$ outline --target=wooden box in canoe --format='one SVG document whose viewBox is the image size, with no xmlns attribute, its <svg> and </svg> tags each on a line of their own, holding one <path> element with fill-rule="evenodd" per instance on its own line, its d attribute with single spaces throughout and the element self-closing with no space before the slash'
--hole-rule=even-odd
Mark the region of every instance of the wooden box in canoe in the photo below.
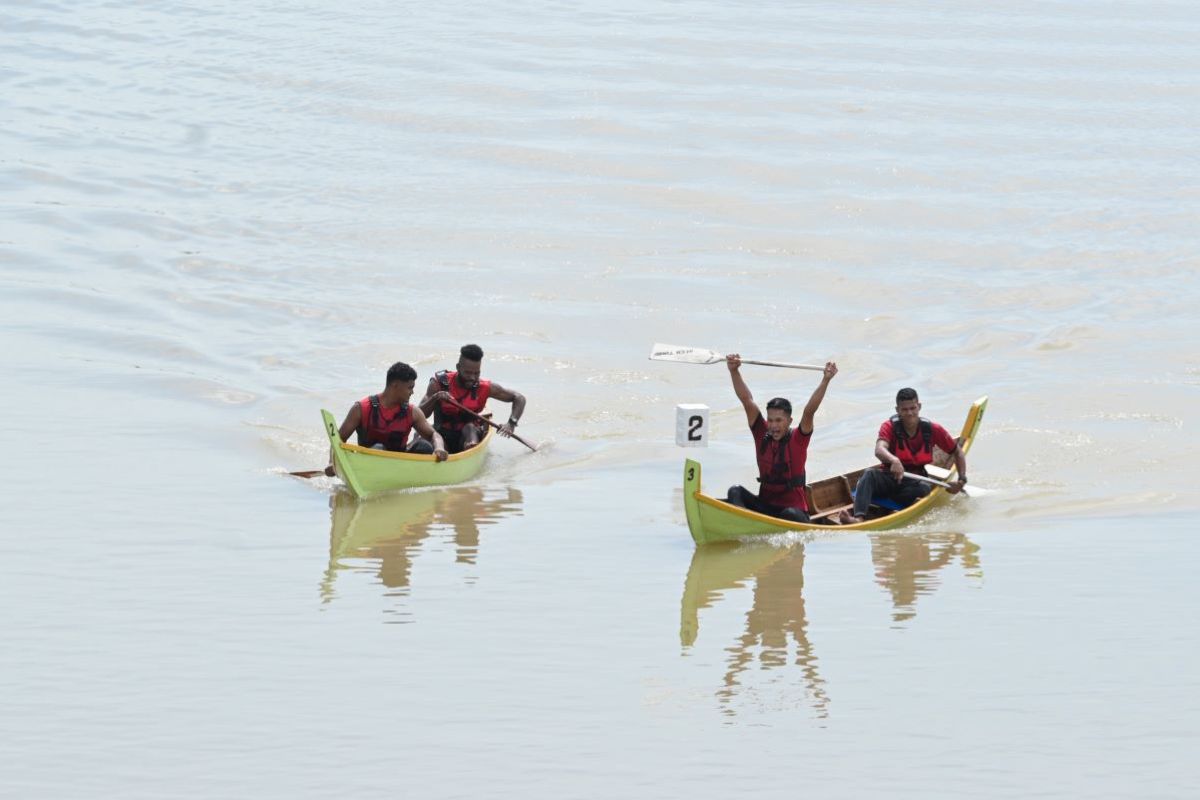
<svg viewBox="0 0 1200 800">
<path fill-rule="evenodd" d="M 337 422 L 329 411 L 321 409 L 325 430 L 329 438 L 335 472 L 358 497 L 365 497 L 382 492 L 408 488 L 462 483 L 475 477 L 483 467 L 494 430 L 489 427 L 482 441 L 470 450 L 450 455 L 446 461 L 438 463 L 434 456 L 371 449 L 340 441 Z"/>
<path fill-rule="evenodd" d="M 936 486 L 929 494 L 908 507 L 889 513 L 880 512 L 859 523 L 839 526 L 827 525 L 841 510 L 852 508 L 852 493 L 865 468 L 819 481 L 806 487 L 814 521 L 810 523 L 793 523 L 738 507 L 704 494 L 701 489 L 701 464 L 688 458 L 684 466 L 684 505 L 691 535 L 697 544 L 702 544 L 797 531 L 878 530 L 893 528 L 907 524 L 926 512 L 947 492 Z M 965 453 L 969 451 L 983 417 L 988 401 L 987 397 L 982 397 L 971 406 L 958 441 Z M 949 458 L 950 475 L 947 480 L 953 480 L 953 459 Z"/>
</svg>

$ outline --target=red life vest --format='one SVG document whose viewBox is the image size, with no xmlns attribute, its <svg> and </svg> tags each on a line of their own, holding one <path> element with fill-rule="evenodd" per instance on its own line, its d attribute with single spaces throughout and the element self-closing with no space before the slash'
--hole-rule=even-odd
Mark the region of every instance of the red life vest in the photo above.
<svg viewBox="0 0 1200 800">
<path fill-rule="evenodd" d="M 890 420 L 891 426 L 891 435 L 889 443 L 892 452 L 902 463 L 906 471 L 916 472 L 918 474 L 925 474 L 924 466 L 933 462 L 933 427 L 931 421 L 923 417 L 919 418 L 918 436 L 909 438 L 899 415 L 893 415 Z"/>
<path fill-rule="evenodd" d="M 807 453 L 806 441 L 798 431 L 789 430 L 777 441 L 766 434 L 761 437 L 757 450 L 757 460 L 761 487 L 759 495 L 761 500 L 776 506 L 799 508 L 807 513 L 810 509 L 807 502 L 805 464 Z"/>
<path fill-rule="evenodd" d="M 379 395 L 372 395 L 359 401 L 361 416 L 360 424 L 356 431 L 359 445 L 365 447 L 372 447 L 377 444 L 382 444 L 387 451 L 405 451 L 409 434 L 413 426 L 414 418 L 409 403 L 404 403 L 390 411 L 381 407 Z"/>
<path fill-rule="evenodd" d="M 480 380 L 477 386 L 469 389 L 461 385 L 458 380 L 458 373 L 453 371 L 440 371 L 434 375 L 442 390 L 448 392 L 458 403 L 480 415 L 490 395 L 490 380 Z M 444 430 L 458 431 L 467 423 L 475 421 L 473 417 L 464 413 L 456 406 L 447 402 L 440 402 L 434 410 L 435 416 L 435 426 Z"/>
</svg>

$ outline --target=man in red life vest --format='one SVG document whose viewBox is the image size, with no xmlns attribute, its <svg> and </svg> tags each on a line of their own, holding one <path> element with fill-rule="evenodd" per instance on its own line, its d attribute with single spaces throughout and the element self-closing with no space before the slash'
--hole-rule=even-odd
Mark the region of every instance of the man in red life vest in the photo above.
<svg viewBox="0 0 1200 800">
<path fill-rule="evenodd" d="M 483 351 L 478 345 L 469 344 L 462 347 L 455 371 L 440 371 L 431 378 L 420 408 L 426 415 L 434 413 L 434 427 L 444 439 L 450 452 L 461 452 L 481 442 L 487 425 L 462 409 L 481 415 L 488 400 L 493 399 L 511 403 L 512 407 L 509 419 L 498 431 L 500 436 L 510 437 L 525 409 L 526 399 L 521 393 L 506 389 L 493 381 L 480 379 Z"/>
<path fill-rule="evenodd" d="M 868 469 L 861 478 L 856 488 L 853 512 L 841 511 L 837 521 L 844 525 L 866 520 L 873 498 L 887 498 L 904 508 L 931 492 L 931 484 L 903 476 L 905 472 L 926 476 L 925 465 L 932 463 L 934 446 L 954 456 L 958 478 L 946 491 L 956 495 L 967 482 L 965 454 L 945 428 L 920 416 L 921 405 L 916 390 L 903 387 L 896 396 L 896 414 L 880 426 L 874 453 L 881 463 L 878 469 Z"/>
<path fill-rule="evenodd" d="M 387 371 L 385 388 L 381 393 L 364 398 L 352 405 L 339 429 L 340 440 L 347 441 L 351 433 L 357 433 L 358 445 L 369 448 L 421 454 L 434 454 L 437 461 L 444 461 L 448 456 L 443 440 L 429 423 L 420 409 L 409 402 L 414 392 L 417 372 L 405 362 L 396 362 Z M 325 469 L 327 475 L 334 475 L 332 464 Z M 409 437 L 414 429 L 419 436 Z"/>
<path fill-rule="evenodd" d="M 740 373 L 740 354 L 729 354 L 726 360 L 736 395 L 743 405 L 756 447 L 759 472 L 760 491 L 757 495 L 739 484 L 730 488 L 726 499 L 728 503 L 793 522 L 808 522 L 810 511 L 805 490 L 806 477 L 805 472 L 808 447 L 813 431 L 813 420 L 830 382 L 838 372 L 836 362 L 826 362 L 821 381 L 804 408 L 799 426 L 794 430 L 790 430 L 792 409 L 790 401 L 776 396 L 767 403 L 767 414 L 765 421 Z"/>
</svg>

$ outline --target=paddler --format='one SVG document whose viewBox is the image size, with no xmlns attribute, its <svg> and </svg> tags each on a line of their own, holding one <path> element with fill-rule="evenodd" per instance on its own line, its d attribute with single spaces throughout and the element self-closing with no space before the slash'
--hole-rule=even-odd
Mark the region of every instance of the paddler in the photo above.
<svg viewBox="0 0 1200 800">
<path fill-rule="evenodd" d="M 443 439 L 429 423 L 424 413 L 409 402 L 415 390 L 417 372 L 407 363 L 397 362 L 387 370 L 384 391 L 359 400 L 351 407 L 339 429 L 339 436 L 344 443 L 352 433 L 356 433 L 359 446 L 388 451 L 435 455 L 437 461 L 445 461 L 448 456 Z M 325 469 L 327 475 L 334 475 L 332 464 Z M 409 441 L 409 434 L 414 431 L 418 434 Z"/>
<path fill-rule="evenodd" d="M 434 427 L 443 438 L 451 453 L 460 452 L 478 444 L 484 435 L 487 424 L 473 415 L 482 414 L 488 399 L 511 403 L 512 407 L 508 421 L 497 429 L 500 436 L 511 437 L 524 411 L 527 399 L 520 393 L 503 387 L 493 381 L 481 379 L 483 351 L 477 344 L 467 344 L 461 348 L 455 371 L 439 371 L 430 379 L 425 396 L 419 407 L 426 414 L 434 414 Z"/>
<path fill-rule="evenodd" d="M 933 462 L 933 447 L 937 447 L 955 458 L 957 478 L 946 490 L 951 494 L 958 494 L 966 483 L 966 458 L 957 442 L 944 427 L 920 416 L 921 405 L 916 390 L 904 387 L 896 395 L 895 415 L 880 425 L 874 455 L 881 461 L 878 468 L 866 470 L 857 484 L 853 512 L 842 510 L 837 518 L 840 524 L 851 524 L 865 520 L 874 498 L 885 498 L 904 508 L 928 494 L 933 485 L 903 476 L 906 472 L 927 477 L 925 466 Z"/>
<path fill-rule="evenodd" d="M 805 406 L 798 428 L 791 430 L 792 408 L 789 400 L 778 396 L 768 401 L 765 419 L 740 373 L 741 359 L 739 354 L 730 354 L 726 358 L 735 393 L 743 406 L 755 444 L 759 473 L 760 490 L 756 495 L 739 484 L 730 488 L 726 499 L 728 503 L 792 522 L 808 522 L 810 510 L 805 490 L 807 453 L 813 430 L 814 417 L 825 395 L 828 385 L 838 371 L 836 363 L 831 361 L 825 364 L 822 379 Z"/>
</svg>

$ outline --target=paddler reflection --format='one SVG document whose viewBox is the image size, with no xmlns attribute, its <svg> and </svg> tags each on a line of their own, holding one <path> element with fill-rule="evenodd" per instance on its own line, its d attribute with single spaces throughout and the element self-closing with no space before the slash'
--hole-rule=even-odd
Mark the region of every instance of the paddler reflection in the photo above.
<svg viewBox="0 0 1200 800">
<path fill-rule="evenodd" d="M 978 546 L 961 533 L 935 533 L 913 534 L 871 534 L 871 555 L 877 583 L 891 594 L 893 605 L 893 620 L 900 623 L 916 616 L 915 604 L 919 596 L 931 594 L 940 586 L 938 572 L 956 560 L 960 561 L 965 576 L 981 581 L 982 573 Z"/>
<path fill-rule="evenodd" d="M 334 584 L 341 572 L 374 573 L 390 595 L 408 595 L 414 561 L 426 539 L 438 540 L 448 533 L 455 545 L 455 563 L 474 565 L 478 554 L 481 529 L 506 517 L 520 515 L 523 499 L 520 490 L 513 488 L 488 488 L 469 486 L 392 494 L 368 500 L 358 500 L 346 493 L 337 493 L 331 499 L 331 527 L 329 563 L 320 585 L 322 601 L 329 604 L 337 595 Z"/>
<path fill-rule="evenodd" d="M 807 704 L 819 719 L 830 717 L 831 699 L 825 678 L 820 674 L 818 657 L 810 637 L 804 590 L 805 545 L 799 543 L 784 547 L 746 543 L 700 547 L 694 551 L 682 597 L 680 639 L 686 653 L 694 647 L 699 637 L 699 611 L 714 606 L 729 593 L 753 584 L 751 607 L 746 614 L 744 628 L 726 649 L 725 672 L 716 696 L 724 712 L 733 716 L 738 694 L 748 690 L 755 663 L 761 671 L 797 666 Z M 917 597 L 934 593 L 941 584 L 937 572 L 959 560 L 968 578 L 982 578 L 978 546 L 960 533 L 895 534 L 871 535 L 871 555 L 876 581 L 891 594 L 895 622 L 914 618 Z"/>
<path fill-rule="evenodd" d="M 698 635 L 700 610 L 712 606 L 728 591 L 742 587 L 754 579 L 752 607 L 747 614 L 744 630 L 726 650 L 728 657 L 722 685 L 715 695 L 726 714 L 734 714 L 733 701 L 748 679 L 747 672 L 756 661 L 762 670 L 786 667 L 789 663 L 799 667 L 807 700 L 819 718 L 829 717 L 829 698 L 808 633 L 808 623 L 803 592 L 804 545 L 800 544 L 783 547 L 757 544 L 701 547 L 694 551 L 685 584 L 682 606 L 680 638 L 685 650 L 694 645 Z"/>
</svg>

